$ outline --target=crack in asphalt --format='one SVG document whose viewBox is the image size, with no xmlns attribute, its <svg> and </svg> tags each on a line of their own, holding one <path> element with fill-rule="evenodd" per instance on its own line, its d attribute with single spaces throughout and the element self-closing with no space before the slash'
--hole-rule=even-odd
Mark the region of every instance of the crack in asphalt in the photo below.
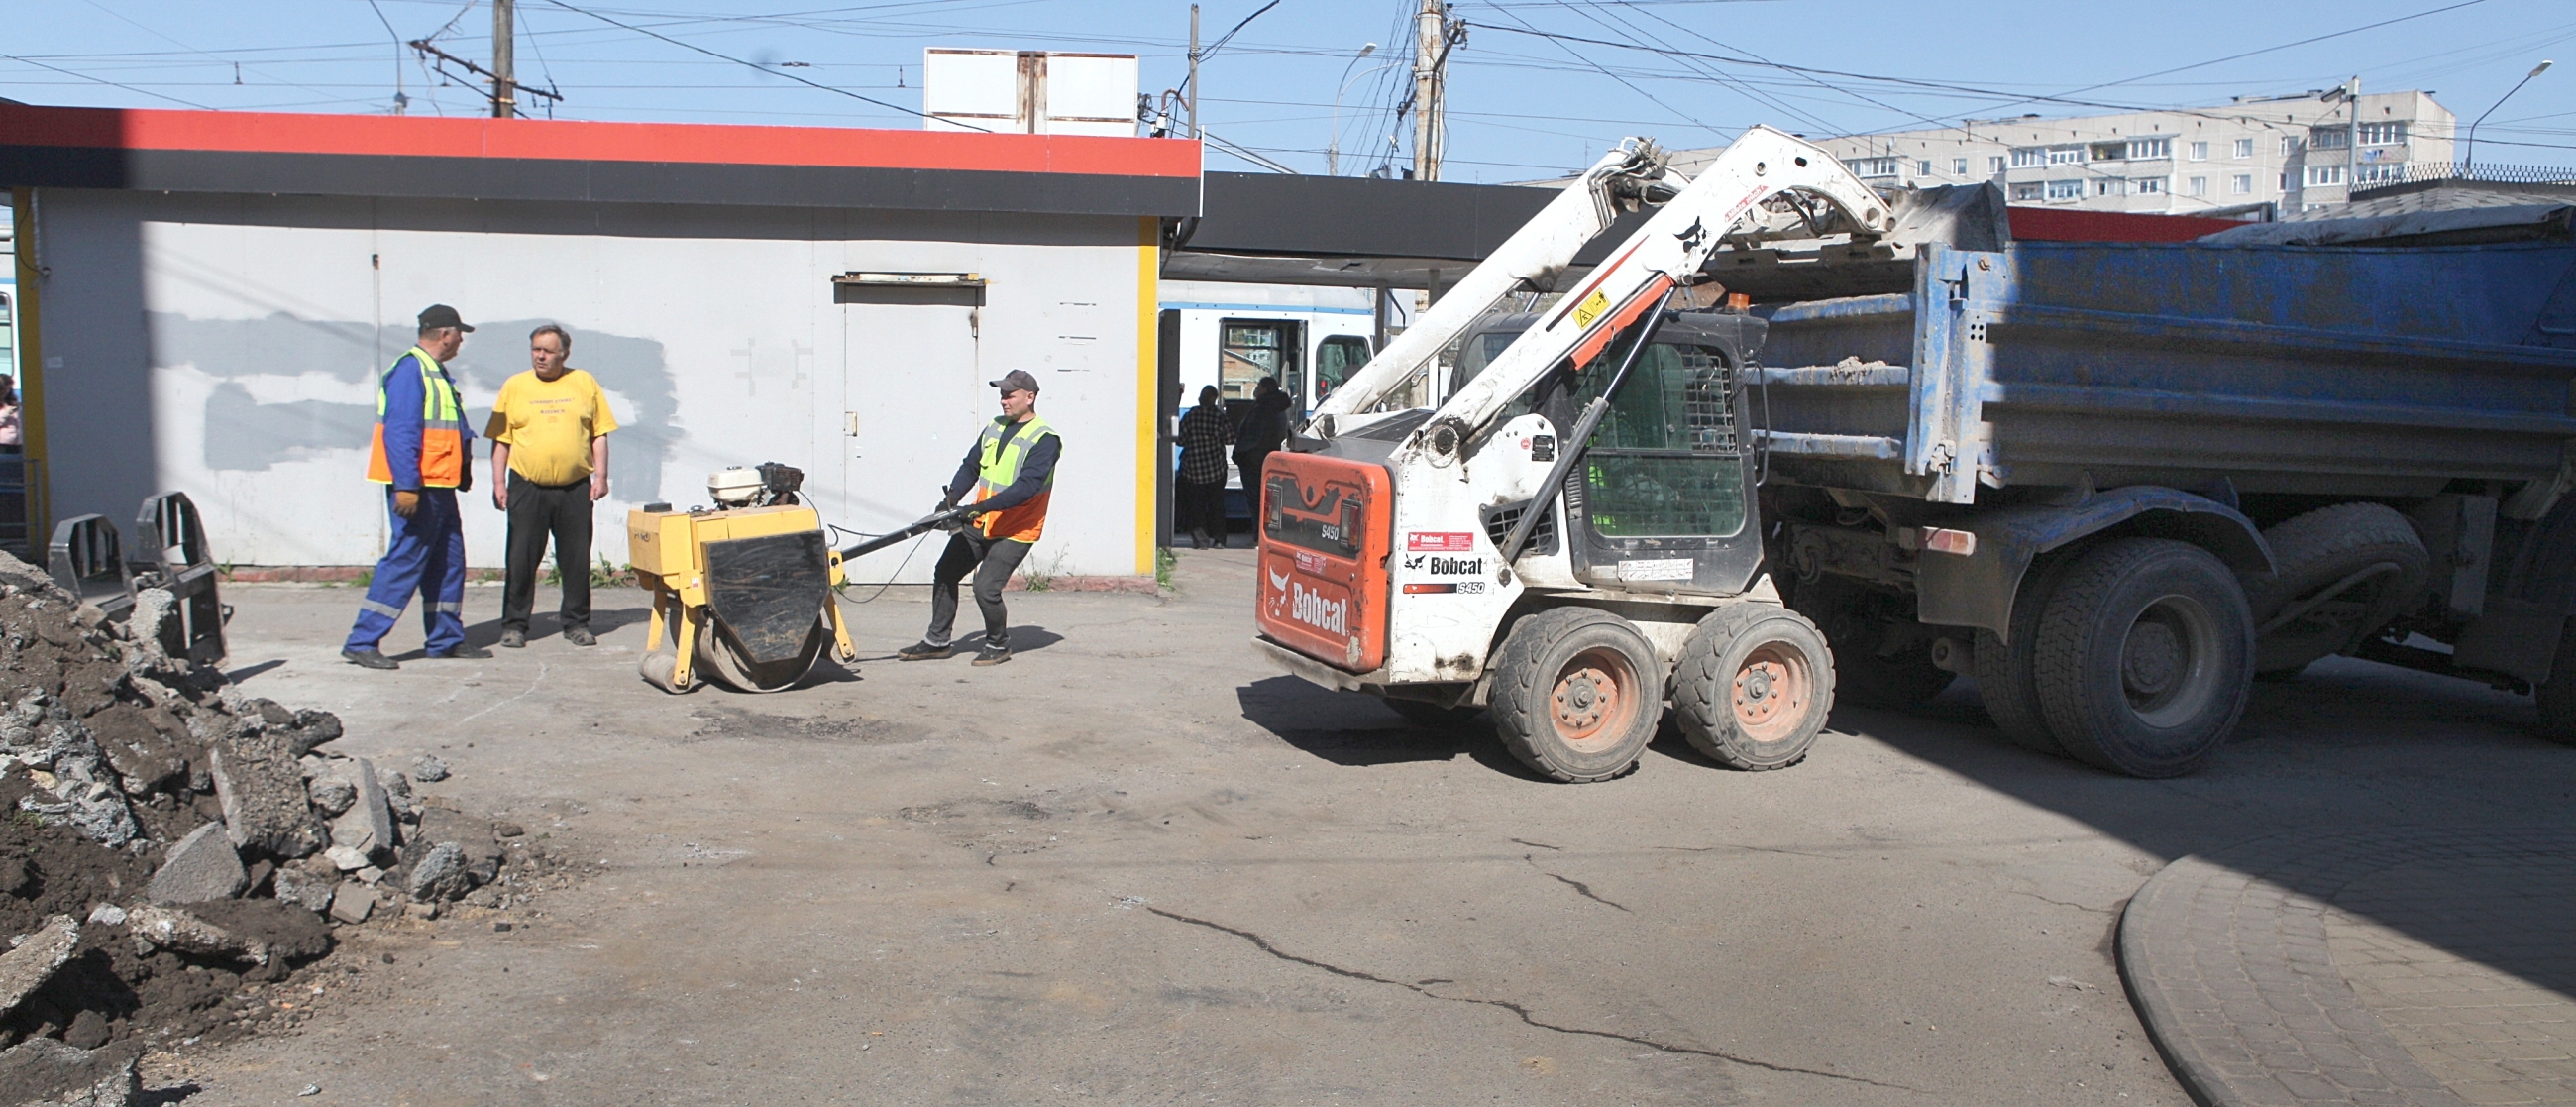
<svg viewBox="0 0 2576 1107">
<path fill-rule="evenodd" d="M 1995 889 L 2010 894 L 2024 896 L 2045 903 L 2100 915 L 2110 915 L 2115 913 L 2114 909 L 2055 899 L 2031 891 L 2009 888 Z"/>
<path fill-rule="evenodd" d="M 1555 846 L 1517 838 L 1510 838 L 1509 841 L 1527 846 L 1554 851 L 1562 851 L 1562 847 Z"/>
<path fill-rule="evenodd" d="M 1921 1094 L 1921 1089 L 1860 1077 L 1767 1062 L 1720 1051 L 1665 1043 L 1642 1036 L 1598 1029 L 1560 1025 L 1539 1020 L 1526 1006 L 1513 1001 L 1437 994 L 1423 984 L 1409 983 L 1327 963 L 1285 951 L 1255 932 L 1150 906 L 1146 910 L 1163 918 L 1239 937 L 1275 959 L 1324 971 L 1348 979 L 1397 987 L 1434 1000 L 1493 1007 L 1511 1012 L 1529 1027 L 1563 1034 L 1603 1038 L 1631 1043 L 1669 1054 L 1698 1056 L 1777 1073 L 1814 1076 Z"/>
<path fill-rule="evenodd" d="M 1627 913 L 1635 913 L 1623 905 L 1605 898 L 1592 891 L 1588 884 L 1540 868 L 1535 864 L 1534 855 L 1525 855 L 1524 860 L 1535 870 L 1571 888 L 1584 897 Z"/>
</svg>

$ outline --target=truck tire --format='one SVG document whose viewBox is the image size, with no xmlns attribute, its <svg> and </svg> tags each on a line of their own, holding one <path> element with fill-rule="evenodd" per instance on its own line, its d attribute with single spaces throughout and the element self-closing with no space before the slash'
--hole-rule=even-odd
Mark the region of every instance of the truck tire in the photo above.
<svg viewBox="0 0 2576 1107">
<path fill-rule="evenodd" d="M 2047 605 L 2074 559 L 2056 556 L 2035 564 L 2027 571 L 2011 614 L 2011 644 L 1990 630 L 1977 631 L 1972 661 L 1981 698 L 1992 719 L 2009 744 L 2035 752 L 2061 756 L 2065 753 L 2051 731 L 2039 699 L 2035 661 L 2038 630 Z"/>
<path fill-rule="evenodd" d="M 2071 566 L 2042 618 L 2036 645 L 2036 687 L 2051 731 L 2067 754 L 2100 768 L 2148 779 L 2177 776 L 2197 770 L 2228 737 L 2250 697 L 2253 650 L 2252 620 L 2242 588 L 2231 571 L 2206 550 L 2175 540 L 2127 537 L 2093 549 Z"/>
<path fill-rule="evenodd" d="M 2354 502 L 2318 509 L 2277 524 L 2263 533 L 2274 554 L 2276 573 L 2249 586 L 2248 602 L 2257 628 L 2359 572 L 2383 565 L 2394 566 L 2258 639 L 2255 666 L 2260 674 L 2293 673 L 2314 661 L 2354 648 L 2420 594 L 2430 574 L 2430 558 L 2416 530 L 2402 514 L 2380 503 Z"/>
<path fill-rule="evenodd" d="M 1648 640 L 1624 619 L 1592 608 L 1560 607 L 1532 614 L 1513 626 L 1496 658 L 1489 700 L 1496 731 L 1514 756 L 1539 774 L 1560 782 L 1589 783 L 1617 777 L 1635 765 L 1656 730 L 1662 711 L 1662 667 Z"/>
<path fill-rule="evenodd" d="M 1812 621 L 1825 638 L 1834 659 L 1836 701 L 1883 709 L 1906 709 L 1921 704 L 1948 688 L 1957 675 L 1932 664 L 1928 640 L 1887 656 L 1877 651 L 1892 613 L 1870 589 L 1830 576 L 1796 585 L 1791 607 Z"/>
<path fill-rule="evenodd" d="M 1803 760 L 1833 706 L 1836 682 L 1835 659 L 1825 638 L 1806 617 L 1785 608 L 1746 604 L 1723 608 L 1703 619 L 1685 642 L 1673 682 L 1673 703 L 1680 730 L 1696 750 L 1727 767 L 1750 772 L 1784 768 Z"/>
<path fill-rule="evenodd" d="M 2562 633 L 2549 678 L 2535 689 L 2535 701 L 2538 717 L 2536 732 L 2541 736 L 2560 743 L 2576 745 L 2576 619 L 2570 619 Z"/>
</svg>

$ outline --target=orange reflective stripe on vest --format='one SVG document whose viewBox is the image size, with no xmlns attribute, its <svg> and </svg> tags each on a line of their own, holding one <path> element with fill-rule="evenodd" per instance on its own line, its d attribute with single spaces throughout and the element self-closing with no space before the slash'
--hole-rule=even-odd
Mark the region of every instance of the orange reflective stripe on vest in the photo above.
<svg viewBox="0 0 2576 1107">
<path fill-rule="evenodd" d="M 462 484 L 465 462 L 463 410 L 458 393 L 440 363 L 416 346 L 404 354 L 415 360 L 423 379 L 422 431 L 419 464 L 423 487 L 454 488 Z M 377 415 L 366 479 L 379 483 L 394 483 L 384 439 L 384 421 L 387 403 L 385 381 L 400 364 L 400 357 L 379 376 L 377 392 Z"/>
<path fill-rule="evenodd" d="M 1030 449 L 1039 441 L 1056 433 L 1042 418 L 1034 415 L 1025 423 L 1006 424 L 988 421 L 981 434 L 978 478 L 970 503 L 989 499 L 1015 483 Z M 1053 475 L 1050 471 L 1044 489 L 1022 505 L 977 517 L 973 523 L 986 537 L 1034 543 L 1041 537 L 1051 493 Z"/>
</svg>

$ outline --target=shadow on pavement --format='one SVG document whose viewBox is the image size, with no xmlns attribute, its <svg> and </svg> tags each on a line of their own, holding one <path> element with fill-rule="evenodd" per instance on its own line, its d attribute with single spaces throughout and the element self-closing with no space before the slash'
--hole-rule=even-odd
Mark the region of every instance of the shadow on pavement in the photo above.
<svg viewBox="0 0 2576 1107">
<path fill-rule="evenodd" d="M 1533 781 L 1538 780 L 1504 750 L 1483 713 L 1453 725 L 1425 726 L 1409 721 L 1372 696 L 1323 688 L 1292 676 L 1281 675 L 1241 686 L 1236 690 L 1243 717 L 1293 747 L 1338 766 L 1357 767 L 1413 762 L 1454 760 L 1463 753 L 1484 767 Z"/>
</svg>

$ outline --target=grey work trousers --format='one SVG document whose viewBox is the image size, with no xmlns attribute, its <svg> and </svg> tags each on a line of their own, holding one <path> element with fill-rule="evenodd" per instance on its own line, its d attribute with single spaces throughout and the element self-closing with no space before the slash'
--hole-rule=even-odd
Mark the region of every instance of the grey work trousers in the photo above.
<svg viewBox="0 0 2576 1107">
<path fill-rule="evenodd" d="M 985 622 L 985 646 L 996 648 L 1008 648 L 1007 612 L 1002 597 L 1004 585 L 1032 548 L 1032 543 L 986 537 L 969 531 L 953 534 L 936 567 L 932 595 L 932 617 L 923 642 L 933 646 L 949 646 L 958 609 L 960 584 L 970 575 L 974 578 L 973 595 Z"/>
</svg>

